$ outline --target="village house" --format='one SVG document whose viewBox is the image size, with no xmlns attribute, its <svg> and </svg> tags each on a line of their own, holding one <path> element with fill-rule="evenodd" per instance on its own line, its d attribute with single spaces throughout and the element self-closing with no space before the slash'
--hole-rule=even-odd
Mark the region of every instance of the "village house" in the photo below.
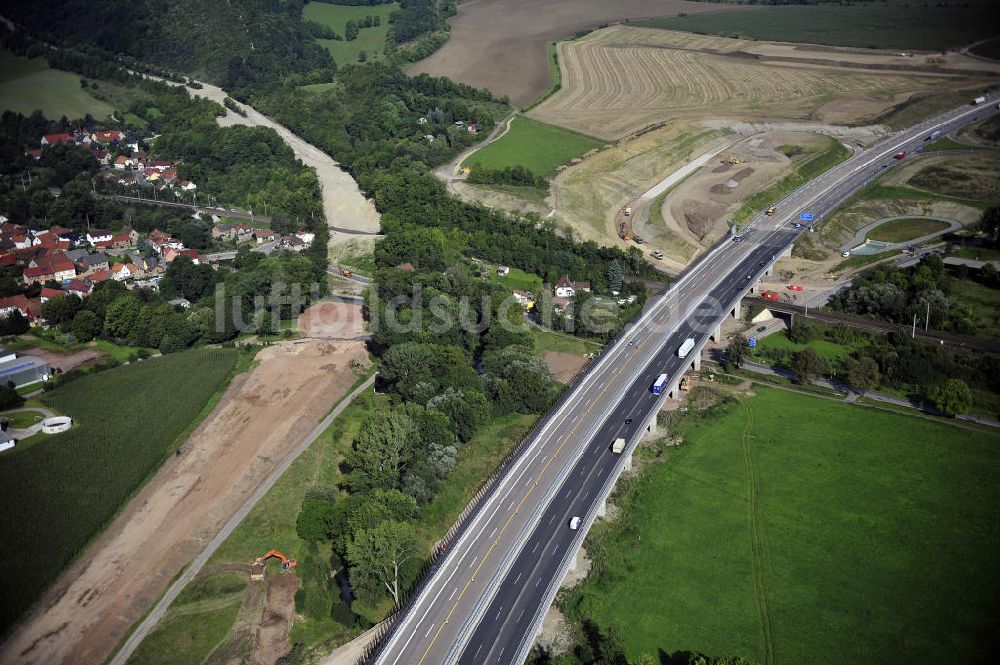
<svg viewBox="0 0 1000 665">
<path fill-rule="evenodd" d="M 22 273 L 24 280 L 26 284 L 41 283 L 52 280 L 58 283 L 76 276 L 75 264 L 62 253 L 32 259 Z"/>
<path fill-rule="evenodd" d="M 68 133 L 55 133 L 53 134 L 46 134 L 41 137 L 40 144 L 44 146 L 72 143 L 76 142 L 73 136 Z"/>
<path fill-rule="evenodd" d="M 0 316 L 5 317 L 10 315 L 16 310 L 20 312 L 23 317 L 28 318 L 30 313 L 30 304 L 28 298 L 22 294 L 0 298 Z"/>
<path fill-rule="evenodd" d="M 88 230 L 85 237 L 87 242 L 95 246 L 99 243 L 112 241 L 113 235 L 112 231 L 95 229 L 93 230 Z"/>
<path fill-rule="evenodd" d="M 267 229 L 256 229 L 253 233 L 253 237 L 257 245 L 275 241 L 275 234 L 271 231 Z"/>
<path fill-rule="evenodd" d="M 120 262 L 114 264 L 111 270 L 111 278 L 116 281 L 121 282 L 131 279 L 135 277 L 134 272 L 139 272 L 138 271 L 133 264 L 127 264 Z"/>
<path fill-rule="evenodd" d="M 590 281 L 571 282 L 567 275 L 562 275 L 555 286 L 555 296 L 558 298 L 572 298 L 578 291 L 591 292 L 591 285 Z"/>
</svg>

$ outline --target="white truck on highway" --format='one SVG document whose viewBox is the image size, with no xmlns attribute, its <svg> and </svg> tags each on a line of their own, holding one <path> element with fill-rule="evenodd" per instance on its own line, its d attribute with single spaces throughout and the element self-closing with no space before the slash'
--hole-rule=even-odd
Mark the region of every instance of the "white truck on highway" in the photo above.
<svg viewBox="0 0 1000 665">
<path fill-rule="evenodd" d="M 942 131 L 940 130 L 935 130 L 927 137 L 926 141 L 930 141 L 934 140 L 938 138 L 942 135 Z"/>
<path fill-rule="evenodd" d="M 677 354 L 679 358 L 685 358 L 693 349 L 695 345 L 695 340 L 692 338 L 687 338 L 682 344 L 679 348 Z"/>
<path fill-rule="evenodd" d="M 977 105 L 984 103 L 987 99 L 983 96 L 980 96 L 973 99 L 970 104 L 974 106 Z"/>
<path fill-rule="evenodd" d="M 614 454 L 620 454 L 624 451 L 626 444 L 625 438 L 619 437 L 613 441 L 611 449 Z"/>
</svg>

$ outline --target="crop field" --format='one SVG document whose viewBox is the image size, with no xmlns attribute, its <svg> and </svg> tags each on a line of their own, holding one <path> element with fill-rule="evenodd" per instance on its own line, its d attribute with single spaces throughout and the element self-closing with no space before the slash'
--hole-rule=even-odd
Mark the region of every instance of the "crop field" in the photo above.
<svg viewBox="0 0 1000 665">
<path fill-rule="evenodd" d="M 441 76 L 479 88 L 488 88 L 496 97 L 508 96 L 513 106 L 524 106 L 544 92 L 552 80 L 548 57 L 549 44 L 573 37 L 577 32 L 591 30 L 596 26 L 626 19 L 681 13 L 691 14 L 718 11 L 719 7 L 709 3 L 673 0 L 574 0 L 479 0 L 458 3 L 458 15 L 449 19 L 451 34 L 449 41 L 439 50 L 410 68 L 409 73 L 424 73 Z"/>
<path fill-rule="evenodd" d="M 0 110 L 11 110 L 28 116 L 36 110 L 41 110 L 48 119 L 58 119 L 63 116 L 72 119 L 81 118 L 88 114 L 98 119 L 104 119 L 112 110 L 111 106 L 96 99 L 80 87 L 80 75 L 50 68 L 45 60 L 40 58 L 29 60 L 23 57 L 17 57 L 9 51 L 0 49 Z"/>
<path fill-rule="evenodd" d="M 389 27 L 388 16 L 399 8 L 398 3 L 353 6 L 329 4 L 321 2 L 308 2 L 303 9 L 303 18 L 331 27 L 339 36 L 344 37 L 346 22 L 362 20 L 367 16 L 379 16 L 382 25 L 359 29 L 357 38 L 350 41 L 345 40 L 320 39 L 316 40 L 327 49 L 339 67 L 357 62 L 359 53 L 364 50 L 369 60 L 384 58 L 384 49 L 386 37 Z M 315 91 L 316 86 L 309 86 Z"/>
<path fill-rule="evenodd" d="M 0 594 L 6 601 L 0 611 L 0 626 L 7 626 L 22 614 L 166 456 L 177 438 L 192 422 L 233 371 L 239 354 L 233 350 L 213 349 L 181 352 L 84 377 L 43 396 L 42 401 L 58 412 L 74 417 L 74 427 L 66 433 L 51 436 L 39 444 L 6 452 L 0 465 L 0 496 L 4 505 L 18 507 L 0 513 L 0 559 L 11 566 L 22 566 L 30 560 L 30 574 L 4 576 L 0 584 Z"/>
<path fill-rule="evenodd" d="M 1000 540 L 993 509 L 1000 497 L 1000 447 L 996 435 L 757 385 L 744 403 L 722 404 L 683 425 L 683 445 L 667 449 L 618 493 L 619 519 L 595 526 L 586 544 L 595 567 L 583 585 L 568 593 L 563 609 L 573 618 L 591 618 L 605 630 L 615 624 L 630 660 L 658 652 L 694 651 L 715 656 L 744 656 L 757 662 L 826 664 L 896 662 L 923 664 L 993 662 L 993 635 L 1000 626 L 999 571 L 993 562 Z"/>
<path fill-rule="evenodd" d="M 937 220 L 921 219 L 902 219 L 882 224 L 867 234 L 867 239 L 893 243 L 903 242 L 948 228 L 948 224 Z"/>
<path fill-rule="evenodd" d="M 651 125 L 684 117 L 712 115 L 716 117 L 810 119 L 838 124 L 864 122 L 897 106 L 916 93 L 941 93 L 979 81 L 971 75 L 943 75 L 916 65 L 909 71 L 885 54 L 870 58 L 826 48 L 816 53 L 781 45 L 616 25 L 557 47 L 563 83 L 560 90 L 529 113 L 533 118 L 606 139 L 619 138 Z"/>
<path fill-rule="evenodd" d="M 907 4 L 905 9 L 889 4 L 883 6 L 835 5 L 831 4 L 809 5 L 758 6 L 749 11 L 725 11 L 708 14 L 657 18 L 633 22 L 639 26 L 754 39 L 838 46 L 886 49 L 942 50 L 961 46 L 995 35 L 995 27 L 1000 14 L 987 3 L 967 5 L 934 6 Z"/>
<path fill-rule="evenodd" d="M 466 165 L 478 164 L 490 169 L 497 170 L 521 165 L 539 176 L 550 176 L 558 166 L 565 164 L 574 158 L 603 145 L 602 141 L 559 127 L 542 123 L 525 117 L 518 117 L 511 124 L 509 131 L 499 139 L 472 154 L 466 161 Z"/>
</svg>

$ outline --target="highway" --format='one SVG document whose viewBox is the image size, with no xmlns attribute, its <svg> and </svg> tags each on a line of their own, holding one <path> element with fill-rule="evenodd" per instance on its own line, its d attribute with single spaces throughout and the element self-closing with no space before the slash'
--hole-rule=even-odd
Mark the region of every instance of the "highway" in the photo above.
<svg viewBox="0 0 1000 665">
<path fill-rule="evenodd" d="M 988 106 L 959 108 L 895 135 L 840 164 L 777 203 L 776 215 L 757 215 L 741 233 L 741 242 L 724 241 L 713 248 L 647 307 L 608 348 L 545 420 L 484 498 L 421 589 L 406 607 L 370 662 L 388 665 L 489 664 L 521 663 L 527 655 L 542 618 L 601 503 L 617 479 L 625 460 L 609 451 L 614 437 L 626 437 L 631 452 L 662 400 L 649 390 L 659 373 L 667 372 L 674 386 L 693 358 L 678 359 L 676 350 L 687 337 L 695 338 L 698 350 L 743 295 L 808 226 L 793 228 L 801 212 L 811 212 L 815 222 L 878 174 L 896 163 L 895 152 L 916 150 L 934 128 L 946 133 L 997 110 L 995 101 Z M 584 520 L 578 532 L 567 527 L 574 515 Z"/>
</svg>

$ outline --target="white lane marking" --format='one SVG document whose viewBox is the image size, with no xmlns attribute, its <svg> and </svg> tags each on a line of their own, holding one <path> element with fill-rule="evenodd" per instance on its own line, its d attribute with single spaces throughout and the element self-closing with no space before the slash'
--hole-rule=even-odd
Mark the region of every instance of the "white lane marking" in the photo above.
<svg viewBox="0 0 1000 665">
<path fill-rule="evenodd" d="M 431 631 L 434 627 L 435 624 L 432 623 L 425 634 L 424 639 L 425 639 L 429 636 Z"/>
<path fill-rule="evenodd" d="M 497 662 L 500 662 L 501 659 L 504 651 L 506 647 L 502 647 L 500 653 L 497 658 Z"/>
<path fill-rule="evenodd" d="M 500 617 L 503 609 L 502 606 L 501 606 L 498 611 L 495 618 L 495 621 L 499 620 Z"/>
<path fill-rule="evenodd" d="M 491 532 L 489 537 L 487 538 L 491 540 L 498 530 L 498 527 L 494 527 L 493 531 Z"/>
<path fill-rule="evenodd" d="M 517 577 L 514 582 L 516 585 L 522 576 L 522 573 L 519 572 Z"/>
<path fill-rule="evenodd" d="M 523 608 L 520 613 L 516 622 L 516 623 L 520 623 L 525 611 Z"/>
<path fill-rule="evenodd" d="M 473 558 L 469 565 L 470 570 L 475 564 L 478 559 L 478 554 L 477 556 Z"/>
<path fill-rule="evenodd" d="M 455 587 L 450 595 L 449 594 L 448 600 L 451 601 L 458 589 L 458 587 Z"/>
<path fill-rule="evenodd" d="M 535 547 L 532 550 L 532 554 L 534 554 L 538 547 L 540 543 L 540 541 L 539 541 L 535 543 Z"/>
</svg>

